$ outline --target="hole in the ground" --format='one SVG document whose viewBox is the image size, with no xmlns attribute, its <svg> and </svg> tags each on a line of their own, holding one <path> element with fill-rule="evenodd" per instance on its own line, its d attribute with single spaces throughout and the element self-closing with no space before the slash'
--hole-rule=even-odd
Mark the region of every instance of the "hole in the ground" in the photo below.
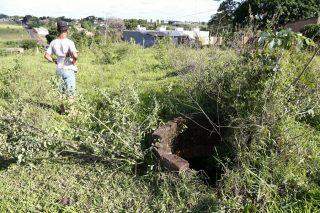
<svg viewBox="0 0 320 213">
<path fill-rule="evenodd" d="M 187 171 L 191 169 L 198 171 L 199 175 L 208 183 L 214 187 L 221 176 L 223 171 L 221 162 L 225 162 L 233 158 L 234 155 L 232 147 L 227 144 L 223 139 L 230 133 L 225 129 L 219 129 L 208 119 L 202 115 L 190 115 L 189 118 L 183 118 L 179 117 L 172 120 L 163 125 L 159 126 L 158 129 L 153 132 L 151 138 L 150 136 L 152 146 L 160 164 L 169 171 Z"/>
<path fill-rule="evenodd" d="M 222 173 L 222 169 L 217 159 L 221 154 L 225 155 L 224 151 L 226 146 L 222 141 L 223 136 L 224 134 L 222 129 L 218 129 L 205 117 L 198 117 L 196 118 L 191 118 L 187 120 L 183 128 L 181 133 L 177 136 L 173 142 L 172 150 L 174 154 L 188 161 L 191 169 L 198 171 L 201 178 L 210 185 L 214 185 L 221 177 Z"/>
</svg>

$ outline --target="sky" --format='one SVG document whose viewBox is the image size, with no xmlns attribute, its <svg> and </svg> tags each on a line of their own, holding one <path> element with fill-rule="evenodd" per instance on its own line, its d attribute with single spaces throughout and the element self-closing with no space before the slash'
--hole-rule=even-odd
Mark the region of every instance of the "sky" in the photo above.
<svg viewBox="0 0 320 213">
<path fill-rule="evenodd" d="M 0 13 L 3 13 L 7 15 L 26 15 L 28 14 L 36 16 L 52 16 L 56 17 L 60 16 L 64 16 L 72 18 L 83 18 L 92 15 L 99 17 L 133 18 L 170 20 L 191 21 L 208 21 L 213 14 L 218 10 L 219 2 L 215 0 L 0 0 Z"/>
</svg>

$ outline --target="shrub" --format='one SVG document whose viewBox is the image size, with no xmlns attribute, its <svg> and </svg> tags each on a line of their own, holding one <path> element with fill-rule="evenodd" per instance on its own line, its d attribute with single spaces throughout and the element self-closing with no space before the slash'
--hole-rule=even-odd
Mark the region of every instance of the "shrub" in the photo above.
<svg viewBox="0 0 320 213">
<path fill-rule="evenodd" d="M 56 27 L 55 26 L 49 29 L 49 34 L 47 35 L 46 36 L 47 41 L 50 45 L 51 41 L 52 41 L 57 37 L 59 33 L 58 32 Z"/>
<path fill-rule="evenodd" d="M 127 56 L 127 55 L 130 50 L 130 46 L 128 45 L 129 44 L 123 43 L 117 45 L 113 44 L 108 41 L 104 44 L 100 44 L 96 49 L 95 47 L 94 52 L 96 57 L 95 61 L 100 64 L 113 64 L 118 63 Z"/>
<path fill-rule="evenodd" d="M 94 38 L 87 36 L 84 31 L 80 32 L 79 32 L 75 29 L 73 29 L 70 34 L 71 34 L 71 38 L 75 43 L 78 48 L 83 49 L 90 47 L 94 42 L 95 41 Z"/>
<path fill-rule="evenodd" d="M 303 28 L 302 33 L 309 38 L 314 39 L 316 41 L 320 41 L 320 24 L 310 24 L 312 25 L 308 25 Z"/>
<path fill-rule="evenodd" d="M 18 41 L 6 41 L 5 44 L 6 46 L 13 47 L 17 47 L 21 46 L 21 43 Z"/>
<path fill-rule="evenodd" d="M 144 151 L 141 143 L 146 135 L 151 129 L 155 129 L 158 122 L 158 117 L 159 105 L 157 101 L 153 99 L 153 103 L 147 108 L 142 109 L 143 104 L 136 89 L 130 86 L 123 85 L 122 90 L 118 93 L 103 91 L 100 94 L 99 100 L 96 104 L 96 108 L 92 108 L 91 116 L 92 128 L 94 129 L 95 135 L 100 135 L 93 145 L 93 149 L 97 151 L 98 154 L 123 161 L 132 164 L 144 158 Z"/>
<path fill-rule="evenodd" d="M 192 101 L 205 97 L 212 103 L 208 107 L 214 108 L 213 112 L 219 113 L 220 123 L 216 123 L 220 128 L 228 130 L 229 135 L 223 139 L 227 143 L 231 143 L 236 156 L 233 161 L 221 161 L 226 173 L 220 183 L 222 198 L 222 209 L 226 211 L 236 211 L 240 209 L 244 211 L 278 211 L 286 207 L 291 211 L 301 211 L 305 209 L 315 210 L 319 208 L 318 197 L 320 189 L 318 179 L 313 177 L 312 173 L 317 173 L 319 166 L 316 162 L 320 161 L 318 154 L 320 148 L 316 144 L 320 140 L 320 135 L 316 128 L 309 126 L 318 124 L 320 105 L 318 98 L 320 92 L 316 89 L 319 84 L 318 60 L 306 65 L 312 56 L 307 51 L 297 48 L 301 37 L 278 33 L 267 38 L 261 50 L 238 55 L 238 59 L 231 58 L 227 60 L 216 54 L 216 62 L 206 66 L 206 68 L 192 73 L 187 80 L 186 84 L 190 86 Z M 278 38 L 282 42 L 277 42 Z M 196 104 L 194 108 L 199 108 Z M 297 80 L 298 76 L 302 77 Z"/>
<path fill-rule="evenodd" d="M 169 51 L 175 48 L 171 38 L 165 38 L 161 39 L 158 39 L 156 44 L 153 48 L 155 49 L 155 57 L 159 62 L 158 68 L 166 70 L 166 69 L 170 68 L 171 65 L 170 64 Z"/>
<path fill-rule="evenodd" d="M 27 50 L 32 49 L 34 49 L 38 47 L 37 41 L 35 40 L 23 40 L 21 43 L 20 47 L 21 47 Z"/>
<path fill-rule="evenodd" d="M 0 56 L 7 56 L 8 54 L 8 52 L 6 50 L 2 49 L 0 49 Z"/>
<path fill-rule="evenodd" d="M 285 49 L 287 50 L 292 48 L 301 49 L 306 47 L 315 46 L 315 44 L 311 39 L 306 37 L 299 33 L 296 33 L 291 30 L 282 30 L 278 32 L 262 32 L 260 35 L 259 41 L 258 41 L 260 46 L 266 50 L 271 52 L 280 48 L 280 50 Z"/>
</svg>

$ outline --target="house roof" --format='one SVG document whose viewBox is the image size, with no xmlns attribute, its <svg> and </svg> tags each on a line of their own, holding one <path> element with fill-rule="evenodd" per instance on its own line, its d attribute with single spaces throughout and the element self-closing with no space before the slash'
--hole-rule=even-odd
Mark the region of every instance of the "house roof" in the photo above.
<svg viewBox="0 0 320 213">
<path fill-rule="evenodd" d="M 40 28 L 34 28 L 35 31 L 40 35 L 44 35 L 45 36 L 49 34 L 49 32 L 46 28 L 42 27 L 38 27 Z"/>
<path fill-rule="evenodd" d="M 165 31 L 151 30 L 142 31 L 136 30 L 126 30 L 123 32 L 129 32 L 134 33 L 132 32 L 139 33 L 140 33 L 144 35 L 147 35 L 155 37 L 163 37 L 167 36 L 172 37 L 188 37 L 191 39 L 195 39 L 196 37 L 200 37 L 209 38 L 209 31 L 194 31 L 176 30 L 169 30 Z"/>
<path fill-rule="evenodd" d="M 146 31 L 146 33 L 144 34 L 146 34 L 157 37 L 161 37 L 168 36 L 168 33 L 167 32 L 159 31 Z"/>
</svg>

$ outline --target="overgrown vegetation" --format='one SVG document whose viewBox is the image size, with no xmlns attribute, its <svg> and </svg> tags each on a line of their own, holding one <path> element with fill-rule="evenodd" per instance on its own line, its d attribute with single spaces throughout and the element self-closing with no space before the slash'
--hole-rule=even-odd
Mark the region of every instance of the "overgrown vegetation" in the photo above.
<svg viewBox="0 0 320 213">
<path fill-rule="evenodd" d="M 302 31 L 303 34 L 312 39 L 316 41 L 320 41 L 320 24 L 313 24 L 305 26 L 303 30 Z"/>
<path fill-rule="evenodd" d="M 100 55 L 98 45 L 90 50 L 83 49 L 79 67 L 80 67 L 77 103 L 69 108 L 71 110 L 67 116 L 58 115 L 60 101 L 56 86 L 54 66 L 42 61 L 42 55 L 30 52 L 22 56 L 7 56 L 1 58 L 1 105 L 0 109 L 1 141 L 0 145 L 1 161 L 0 206 L 1 210 L 12 209 L 16 210 L 55 211 L 59 210 L 94 211 L 101 209 L 138 211 L 143 210 L 155 211 L 161 209 L 165 211 L 171 210 L 182 211 L 192 208 L 215 207 L 214 194 L 207 192 L 207 187 L 191 176 L 181 179 L 174 174 L 159 171 L 153 164 L 152 156 L 145 139 L 146 135 L 156 127 L 160 120 L 159 115 L 170 108 L 166 103 L 170 104 L 166 94 L 179 79 L 175 77 L 166 77 L 171 71 L 157 68 L 159 63 L 154 54 L 155 49 L 146 50 L 134 45 L 122 44 L 108 44 L 113 54 L 121 54 L 123 59 L 108 63 L 97 60 Z M 16 184 L 27 183 L 36 187 L 23 186 L 18 190 L 12 190 Z M 42 183 L 47 183 L 49 188 L 45 196 Z M 85 176 L 89 178 L 87 183 L 83 182 Z M 20 177 L 12 180 L 12 176 Z M 97 53 L 91 51 L 96 48 Z M 196 194 L 195 189 L 200 190 Z"/>
<path fill-rule="evenodd" d="M 212 105 L 217 107 L 224 122 L 217 125 L 222 128 L 226 127 L 233 130 L 230 139 L 237 156 L 232 163 L 221 162 L 226 172 L 221 182 L 221 193 L 225 210 L 231 211 L 241 209 L 245 211 L 318 211 L 318 202 L 319 188 L 318 181 L 313 176 L 318 170 L 318 147 L 319 134 L 310 121 L 314 121 L 319 108 L 317 86 L 319 58 L 309 64 L 314 55 L 308 53 L 295 46 L 301 42 L 293 37 L 288 47 L 286 38 L 279 34 L 277 38 L 279 42 L 273 38 L 260 41 L 264 48 L 240 56 L 235 60 L 224 62 L 221 68 L 217 67 L 203 71 L 195 78 L 191 78 L 191 82 L 199 81 L 194 91 L 201 91 L 214 101 Z"/>
<path fill-rule="evenodd" d="M 195 49 L 184 46 L 175 46 L 164 40 L 152 48 L 144 49 L 133 44 L 108 42 L 101 39 L 79 40 L 81 55 L 79 63 L 77 102 L 67 106 L 67 115 L 60 115 L 58 111 L 61 100 L 56 86 L 58 82 L 54 72 L 54 65 L 46 63 L 40 54 L 30 51 L 23 55 L 9 55 L 0 58 L 0 210 L 25 211 L 108 211 L 155 211 L 168 212 L 243 211 L 247 212 L 270 211 L 314 212 L 319 210 L 320 187 L 319 182 L 319 122 L 319 69 L 320 61 L 316 44 L 305 37 L 286 30 L 277 33 L 269 32 L 262 33 L 258 42 L 241 51 L 230 49 L 223 50 L 211 48 Z M 180 174 L 170 173 L 159 167 L 148 142 L 148 135 L 160 124 L 178 116 L 185 116 L 192 113 L 205 114 L 212 123 L 212 131 L 224 131 L 222 141 L 230 146 L 232 153 L 227 155 L 220 151 L 213 156 L 223 170 L 223 174 L 215 189 L 201 181 L 200 177 L 194 173 Z"/>
<path fill-rule="evenodd" d="M 224 32 L 226 30 L 228 32 L 233 31 L 237 31 L 241 28 L 246 28 L 246 27 L 262 29 L 263 30 L 267 28 L 280 29 L 289 23 L 310 18 L 317 18 L 319 15 L 320 5 L 318 0 L 275 0 L 271 1 L 265 0 L 245 0 L 243 1 L 229 0 L 222 1 L 218 9 L 218 13 L 214 14 L 208 24 L 212 32 L 216 33 L 220 31 Z"/>
</svg>

